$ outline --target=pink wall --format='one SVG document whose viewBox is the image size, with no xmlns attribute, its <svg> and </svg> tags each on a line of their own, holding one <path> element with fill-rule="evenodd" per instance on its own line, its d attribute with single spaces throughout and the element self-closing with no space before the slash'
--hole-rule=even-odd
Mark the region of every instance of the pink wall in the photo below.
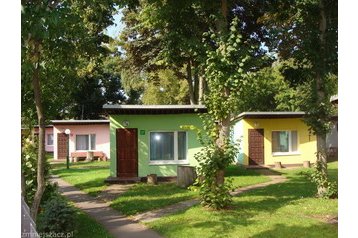
<svg viewBox="0 0 358 238">
<path fill-rule="evenodd" d="M 49 127 L 51 128 L 46 128 L 45 133 L 45 151 L 48 152 L 53 152 L 54 150 L 55 139 L 54 141 L 53 139 L 53 145 L 48 145 L 48 136 L 49 134 L 53 134 L 53 127 Z"/>
<path fill-rule="evenodd" d="M 103 151 L 108 159 L 110 155 L 109 132 L 109 123 L 107 124 L 103 124 L 81 125 L 54 125 L 53 131 L 54 135 L 54 159 L 57 159 L 57 133 L 63 133 L 67 129 L 71 129 L 69 146 L 70 150 L 70 153 L 76 151 L 76 135 L 83 135 L 96 134 L 96 147 L 95 151 Z"/>
<path fill-rule="evenodd" d="M 53 152 L 54 150 L 54 145 L 48 145 L 48 136 L 49 134 L 53 134 L 53 127 L 46 127 L 45 130 L 45 151 L 48 152 Z M 34 128 L 34 133 L 37 134 L 38 134 L 39 128 L 37 127 Z M 55 140 L 54 143 L 55 145 Z"/>
</svg>

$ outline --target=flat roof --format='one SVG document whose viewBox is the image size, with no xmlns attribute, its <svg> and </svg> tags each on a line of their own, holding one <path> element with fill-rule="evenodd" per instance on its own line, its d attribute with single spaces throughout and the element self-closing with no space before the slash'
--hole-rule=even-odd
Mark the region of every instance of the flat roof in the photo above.
<svg viewBox="0 0 358 238">
<path fill-rule="evenodd" d="M 82 125 L 99 124 L 109 124 L 109 120 L 52 120 L 53 125 Z"/>
<path fill-rule="evenodd" d="M 330 97 L 330 102 L 334 103 L 338 103 L 338 95 L 334 95 Z"/>
<path fill-rule="evenodd" d="M 207 108 L 203 105 L 122 105 L 116 104 L 114 105 L 106 104 L 104 105 L 103 106 L 103 110 L 108 114 L 173 114 L 196 113 L 205 113 L 207 112 Z"/>
<path fill-rule="evenodd" d="M 53 125 L 45 125 L 45 128 L 49 128 L 53 127 Z M 34 128 L 39 128 L 39 125 L 35 125 Z M 28 129 L 27 127 L 26 129 Z"/>
<path fill-rule="evenodd" d="M 302 118 L 305 114 L 305 112 L 289 112 L 285 111 L 287 112 L 244 112 L 235 117 L 234 121 L 237 120 L 245 118 Z"/>
</svg>

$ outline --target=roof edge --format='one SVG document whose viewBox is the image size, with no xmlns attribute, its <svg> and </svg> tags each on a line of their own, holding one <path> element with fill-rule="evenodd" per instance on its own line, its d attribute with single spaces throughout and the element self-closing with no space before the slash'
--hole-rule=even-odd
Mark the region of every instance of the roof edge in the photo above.
<svg viewBox="0 0 358 238">
<path fill-rule="evenodd" d="M 120 114 L 118 113 L 125 114 L 172 114 L 193 113 L 206 113 L 207 109 L 205 105 L 132 105 L 106 104 L 101 108 L 108 114 Z"/>
<path fill-rule="evenodd" d="M 305 114 L 306 113 L 301 111 L 297 112 L 291 112 L 287 111 L 281 112 L 274 112 L 271 111 L 267 112 L 245 112 L 241 113 L 236 117 L 232 120 L 234 121 L 239 120 L 245 118 L 300 118 L 304 116 Z"/>
</svg>

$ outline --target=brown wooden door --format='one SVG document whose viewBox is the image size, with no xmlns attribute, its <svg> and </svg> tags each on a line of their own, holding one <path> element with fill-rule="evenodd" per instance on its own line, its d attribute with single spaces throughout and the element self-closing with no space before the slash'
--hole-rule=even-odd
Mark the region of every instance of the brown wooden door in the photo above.
<svg viewBox="0 0 358 238">
<path fill-rule="evenodd" d="M 138 177 L 138 154 L 137 147 L 138 149 L 137 142 L 138 144 L 137 135 L 137 128 L 127 128 L 125 129 L 117 129 L 116 135 L 117 147 L 117 177 L 122 178 L 131 178 Z"/>
<path fill-rule="evenodd" d="M 57 155 L 58 159 L 66 159 L 66 158 L 68 154 L 68 136 L 64 133 L 58 133 L 57 136 Z"/>
<path fill-rule="evenodd" d="M 248 130 L 249 138 L 249 165 L 263 165 L 264 163 L 264 129 L 250 129 Z"/>
</svg>

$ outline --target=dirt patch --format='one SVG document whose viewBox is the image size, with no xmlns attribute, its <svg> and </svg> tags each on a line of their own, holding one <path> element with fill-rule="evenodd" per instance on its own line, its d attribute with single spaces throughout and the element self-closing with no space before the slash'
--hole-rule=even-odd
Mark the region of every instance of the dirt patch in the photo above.
<svg viewBox="0 0 358 238">
<path fill-rule="evenodd" d="M 310 217 L 321 221 L 329 224 L 338 224 L 338 216 L 330 215 L 314 215 L 310 216 Z"/>
</svg>

